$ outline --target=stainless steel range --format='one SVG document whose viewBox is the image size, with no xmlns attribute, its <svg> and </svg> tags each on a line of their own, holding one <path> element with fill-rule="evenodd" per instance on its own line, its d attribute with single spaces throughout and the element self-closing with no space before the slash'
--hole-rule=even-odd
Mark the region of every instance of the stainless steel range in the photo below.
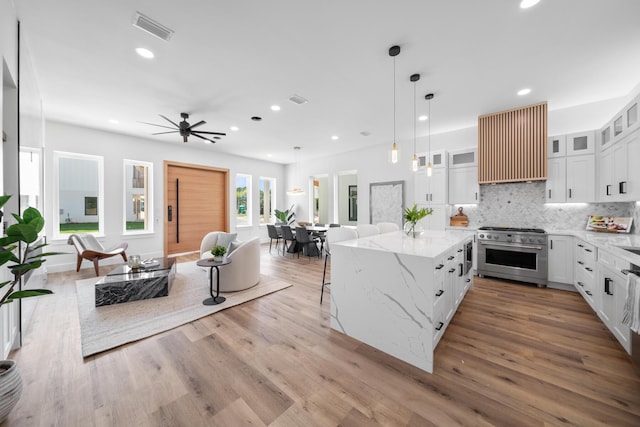
<svg viewBox="0 0 640 427">
<path fill-rule="evenodd" d="M 480 227 L 478 231 L 478 251 L 477 272 L 479 276 L 489 276 L 537 284 L 540 287 L 545 287 L 547 283 L 548 256 L 547 251 L 547 236 L 544 230 L 532 228 Z"/>
</svg>

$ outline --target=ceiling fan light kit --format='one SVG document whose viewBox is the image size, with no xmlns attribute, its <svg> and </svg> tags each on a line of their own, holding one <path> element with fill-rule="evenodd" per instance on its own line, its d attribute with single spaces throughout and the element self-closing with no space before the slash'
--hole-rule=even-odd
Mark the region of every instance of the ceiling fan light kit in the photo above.
<svg viewBox="0 0 640 427">
<path fill-rule="evenodd" d="M 187 120 L 190 114 L 182 112 L 181 114 L 182 122 L 176 123 L 167 117 L 161 114 L 158 115 L 173 125 L 177 129 L 171 131 L 154 133 L 151 135 L 156 135 L 174 133 L 179 133 L 183 138 L 184 143 L 188 142 L 188 136 L 194 136 L 210 143 L 214 143 L 222 137 L 220 136 L 226 136 L 226 133 L 195 130 L 195 128 L 207 123 L 203 120 L 191 125 Z M 153 123 L 141 122 L 142 123 L 165 128 L 174 129 L 173 127 Z"/>
</svg>

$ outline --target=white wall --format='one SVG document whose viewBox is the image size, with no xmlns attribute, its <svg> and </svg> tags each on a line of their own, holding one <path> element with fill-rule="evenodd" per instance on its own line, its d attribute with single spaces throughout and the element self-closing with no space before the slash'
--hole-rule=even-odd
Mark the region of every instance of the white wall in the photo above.
<svg viewBox="0 0 640 427">
<path fill-rule="evenodd" d="M 47 235 L 53 236 L 53 197 L 51 193 L 53 186 L 53 151 L 59 151 L 104 156 L 105 210 L 105 237 L 100 240 L 106 248 L 126 240 L 129 244 L 128 254 L 139 254 L 144 257 L 159 256 L 163 255 L 164 239 L 163 227 L 165 211 L 163 201 L 164 187 L 163 164 L 164 160 L 230 169 L 229 189 L 230 199 L 230 230 L 238 232 L 238 239 L 244 240 L 254 236 L 267 240 L 266 227 L 259 227 L 259 176 L 275 177 L 276 181 L 278 205 L 284 205 L 284 167 L 279 164 L 218 153 L 215 145 L 205 145 L 197 142 L 181 143 L 166 143 L 156 140 L 140 138 L 48 121 L 46 127 L 45 172 L 45 226 Z M 124 159 L 145 161 L 153 163 L 153 184 L 154 234 L 134 235 L 122 235 L 123 205 L 123 163 Z M 235 201 L 235 173 L 252 174 L 253 226 L 236 230 L 234 213 Z M 75 253 L 64 239 L 52 241 L 51 250 L 69 252 L 69 255 L 48 258 L 47 265 L 49 271 L 63 271 L 75 269 Z M 103 264 L 121 262 L 120 258 L 109 258 Z M 86 261 L 84 267 L 91 267 Z"/>
</svg>

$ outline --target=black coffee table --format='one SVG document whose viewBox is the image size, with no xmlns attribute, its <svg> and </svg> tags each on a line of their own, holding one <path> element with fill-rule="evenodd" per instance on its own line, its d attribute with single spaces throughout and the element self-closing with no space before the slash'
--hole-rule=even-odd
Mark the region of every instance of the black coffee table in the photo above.
<svg viewBox="0 0 640 427">
<path fill-rule="evenodd" d="M 126 264 L 118 266 L 95 284 L 95 303 L 97 307 L 139 300 L 168 296 L 175 274 L 176 269 L 175 258 L 159 258 L 153 263 L 136 270 L 132 269 Z"/>
<path fill-rule="evenodd" d="M 205 259 L 197 261 L 197 265 L 201 267 L 209 267 L 210 269 L 209 275 L 210 293 L 211 297 L 204 300 L 203 303 L 205 305 L 216 305 L 224 302 L 226 299 L 225 297 L 219 296 L 219 286 L 220 276 L 219 267 L 230 264 L 233 261 L 229 258 L 225 258 L 221 261 L 215 261 L 212 259 Z M 216 294 L 214 297 L 212 283 L 213 271 L 214 267 L 216 270 L 216 283 L 217 281 L 216 290 Z"/>
</svg>

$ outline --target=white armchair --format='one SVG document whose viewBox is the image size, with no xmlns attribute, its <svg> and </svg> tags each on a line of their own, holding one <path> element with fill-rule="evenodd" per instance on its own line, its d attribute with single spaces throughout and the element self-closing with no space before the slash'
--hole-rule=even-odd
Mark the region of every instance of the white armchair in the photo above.
<svg viewBox="0 0 640 427">
<path fill-rule="evenodd" d="M 230 251 L 227 256 L 233 262 L 220 268 L 220 292 L 231 292 L 243 290 L 256 285 L 260 280 L 260 241 L 257 236 L 251 239 L 243 242 L 237 240 L 232 242 L 230 247 Z M 209 232 L 203 239 L 201 243 L 200 254 L 201 259 L 208 259 L 212 257 L 210 251 L 218 242 L 218 238 L 221 232 Z M 213 275 L 217 271 L 213 268 Z M 206 268 L 207 272 L 212 269 Z M 214 283 L 217 278 L 213 277 Z"/>
</svg>

